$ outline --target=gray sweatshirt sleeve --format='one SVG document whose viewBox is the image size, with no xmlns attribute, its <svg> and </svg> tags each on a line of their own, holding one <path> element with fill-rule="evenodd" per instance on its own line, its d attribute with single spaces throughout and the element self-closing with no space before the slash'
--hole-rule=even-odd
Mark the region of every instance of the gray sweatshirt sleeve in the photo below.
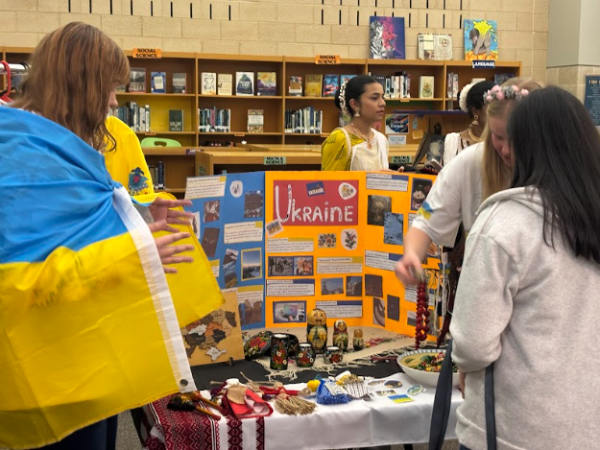
<svg viewBox="0 0 600 450">
<path fill-rule="evenodd" d="M 458 287 L 450 330 L 454 340 L 453 361 L 465 372 L 480 371 L 499 358 L 502 350 L 501 335 L 509 323 L 513 309 L 513 299 L 518 287 L 518 272 L 514 262 L 508 254 L 489 236 L 477 232 L 468 236 L 465 253 L 467 256 L 464 263 Z"/>
</svg>

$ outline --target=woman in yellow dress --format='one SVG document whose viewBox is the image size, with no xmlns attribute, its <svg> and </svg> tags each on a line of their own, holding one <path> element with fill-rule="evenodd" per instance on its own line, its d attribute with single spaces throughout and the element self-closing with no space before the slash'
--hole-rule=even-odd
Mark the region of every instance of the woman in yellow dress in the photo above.
<svg viewBox="0 0 600 450">
<path fill-rule="evenodd" d="M 347 125 L 334 130 L 322 145 L 322 171 L 365 171 L 388 170 L 389 166 L 388 160 L 389 148 L 387 138 L 373 127 L 374 124 L 382 122 L 385 112 L 385 104 L 383 86 L 372 77 L 365 75 L 359 75 L 342 84 L 335 97 L 335 104 L 343 113 L 352 116 L 351 122 Z"/>
</svg>

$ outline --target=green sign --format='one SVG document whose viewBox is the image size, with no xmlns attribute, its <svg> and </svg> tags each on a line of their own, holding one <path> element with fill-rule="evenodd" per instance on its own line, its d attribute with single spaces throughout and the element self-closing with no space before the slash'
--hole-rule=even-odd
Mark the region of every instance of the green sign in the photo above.
<svg viewBox="0 0 600 450">
<path fill-rule="evenodd" d="M 391 163 L 398 164 L 409 164 L 413 162 L 413 157 L 408 155 L 403 155 L 401 156 L 392 156 L 391 161 Z"/>
<path fill-rule="evenodd" d="M 286 157 L 270 156 L 266 157 L 264 157 L 264 165 L 286 165 Z"/>
</svg>

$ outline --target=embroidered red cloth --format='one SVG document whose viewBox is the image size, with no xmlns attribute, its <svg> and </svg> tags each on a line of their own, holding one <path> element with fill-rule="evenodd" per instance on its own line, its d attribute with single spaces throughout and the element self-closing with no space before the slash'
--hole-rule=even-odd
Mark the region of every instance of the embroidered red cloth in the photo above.
<svg viewBox="0 0 600 450">
<path fill-rule="evenodd" d="M 264 450 L 265 434 L 264 417 L 240 420 L 232 416 L 228 417 L 222 417 L 220 421 L 216 421 L 208 416 L 197 412 L 177 411 L 168 409 L 167 405 L 170 397 L 166 397 L 143 407 L 145 412 L 142 424 L 145 430 L 144 450 L 245 450 Z M 244 442 L 244 428 L 253 428 L 254 442 Z"/>
</svg>

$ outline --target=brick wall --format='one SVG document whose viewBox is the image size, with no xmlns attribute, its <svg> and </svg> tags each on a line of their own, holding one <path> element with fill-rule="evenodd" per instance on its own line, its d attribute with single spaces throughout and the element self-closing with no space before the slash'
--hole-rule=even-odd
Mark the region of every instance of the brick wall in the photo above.
<svg viewBox="0 0 600 450">
<path fill-rule="evenodd" d="M 524 75 L 531 75 L 542 80 L 546 80 L 546 65 L 549 0 L 252 0 L 246 1 L 230 0 L 0 0 L 0 10 L 3 25 L 0 29 L 0 46 L 34 47 L 45 33 L 71 21 L 84 21 L 102 29 L 125 49 L 136 47 L 157 47 L 169 51 L 239 54 L 310 56 L 320 53 L 332 53 L 347 57 L 365 58 L 369 57 L 368 36 L 369 15 L 406 17 L 406 59 L 416 59 L 416 35 L 421 32 L 445 32 L 454 35 L 455 59 L 462 59 L 463 50 L 461 20 L 465 18 L 498 20 L 500 53 L 501 60 L 522 60 Z"/>
</svg>

